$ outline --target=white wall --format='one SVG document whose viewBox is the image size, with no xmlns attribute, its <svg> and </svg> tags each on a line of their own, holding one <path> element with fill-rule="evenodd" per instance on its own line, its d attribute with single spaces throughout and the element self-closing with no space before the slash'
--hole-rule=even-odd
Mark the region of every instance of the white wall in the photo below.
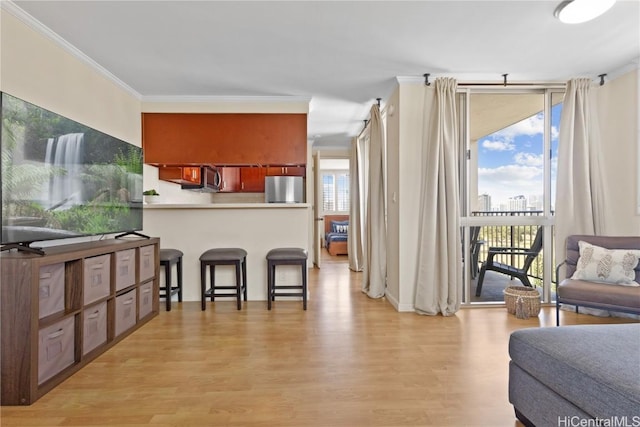
<svg viewBox="0 0 640 427">
<path fill-rule="evenodd" d="M 400 311 L 412 310 L 417 267 L 416 257 L 420 200 L 419 181 L 422 175 L 421 160 L 422 156 L 421 141 L 424 105 L 424 84 L 401 83 L 386 104 L 394 105 L 394 114 L 387 117 L 388 173 L 387 193 L 388 201 L 387 299 Z M 614 206 L 615 218 L 607 226 L 607 233 L 613 235 L 640 235 L 640 216 L 637 212 L 639 187 L 640 133 L 638 122 L 639 118 L 639 71 L 634 70 L 608 82 L 598 89 L 598 105 L 600 128 L 606 150 L 602 158 L 608 186 L 606 190 L 607 203 Z"/>
<path fill-rule="evenodd" d="M 400 311 L 412 311 L 417 268 L 417 256 L 418 223 L 420 204 L 420 182 L 422 175 L 422 148 L 421 144 L 423 123 L 424 99 L 424 85 L 420 83 L 400 83 L 397 89 L 386 104 L 394 106 L 392 115 L 387 115 L 388 173 L 388 185 L 387 192 L 388 208 L 387 293 L 387 298 Z"/>
<path fill-rule="evenodd" d="M 140 102 L 137 97 L 92 68 L 51 40 L 37 32 L 3 8 L 1 14 L 0 53 L 1 61 L 0 90 L 118 138 L 136 145 L 141 146 Z"/>
<path fill-rule="evenodd" d="M 399 276 L 400 262 L 399 252 L 400 242 L 399 230 L 400 226 L 400 200 L 404 200 L 397 195 L 400 193 L 399 182 L 400 158 L 400 119 L 401 114 L 400 97 L 400 88 L 399 85 L 386 102 L 388 113 L 391 108 L 394 114 L 387 113 L 386 120 L 387 169 L 387 198 L 388 202 L 387 211 L 387 285 L 385 296 L 395 308 L 399 309 L 400 299 L 400 280 Z"/>
<path fill-rule="evenodd" d="M 612 235 L 633 235 L 640 236 L 640 216 L 637 211 L 639 188 L 638 164 L 640 160 L 638 151 L 640 143 L 639 126 L 639 94 L 638 90 L 640 70 L 634 70 L 608 82 L 603 86 L 599 87 L 597 96 L 600 128 L 604 150 L 602 158 L 602 164 L 605 172 L 607 185 L 605 191 L 606 203 L 614 207 L 615 221 L 606 224 L 606 233 Z"/>
<path fill-rule="evenodd" d="M 67 51 L 59 44 L 37 32 L 16 16 L 2 8 L 0 12 L 0 90 L 17 97 L 137 146 L 141 146 L 140 102 L 135 93 L 130 92 Z M 100 235 L 84 238 L 66 239 L 64 244 L 99 239 Z M 41 246 L 56 245 L 56 241 L 48 241 L 37 244 Z"/>
</svg>

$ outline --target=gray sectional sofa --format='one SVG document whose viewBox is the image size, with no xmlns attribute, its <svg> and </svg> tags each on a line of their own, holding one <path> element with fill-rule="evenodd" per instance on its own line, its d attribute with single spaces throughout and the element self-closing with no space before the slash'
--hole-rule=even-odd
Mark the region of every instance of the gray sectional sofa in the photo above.
<svg viewBox="0 0 640 427">
<path fill-rule="evenodd" d="M 585 325 L 523 329 L 512 333 L 509 343 L 509 352 L 511 359 L 509 367 L 509 400 L 513 405 L 518 419 L 527 426 L 599 426 L 612 425 L 627 426 L 640 425 L 640 323 L 609 325 Z"/>
<path fill-rule="evenodd" d="M 509 401 L 513 404 L 517 418 L 527 426 L 640 426 L 640 322 L 630 324 L 584 325 L 523 329 L 512 333 L 509 343 Z M 559 325 L 559 309 L 561 304 L 580 306 L 630 313 L 640 313 L 640 287 L 627 285 L 635 280 L 640 283 L 640 264 L 633 268 L 626 251 L 617 251 L 617 256 L 603 249 L 640 249 L 640 237 L 621 237 L 575 235 L 567 237 L 564 267 L 565 279 L 560 281 L 560 268 L 556 269 L 559 282 L 557 289 L 557 321 Z M 586 257 L 579 263 L 581 245 Z M 581 268 L 577 279 L 572 277 L 577 268 Z M 587 271 L 594 264 L 596 269 Z M 588 248 L 593 244 L 600 248 Z"/>
<path fill-rule="evenodd" d="M 579 242 L 582 241 L 608 249 L 631 249 L 640 250 L 640 237 L 622 236 L 606 236 L 572 235 L 567 237 L 566 246 L 566 260 L 556 268 L 556 276 L 559 281 L 556 294 L 556 312 L 557 326 L 560 321 L 560 305 L 565 304 L 574 305 L 577 311 L 580 306 L 625 313 L 640 314 L 640 287 L 621 286 L 584 280 L 571 279 L 576 269 L 579 258 Z M 640 283 L 640 262 L 635 268 L 635 281 Z M 561 281 L 561 268 L 564 264 L 565 279 Z"/>
</svg>

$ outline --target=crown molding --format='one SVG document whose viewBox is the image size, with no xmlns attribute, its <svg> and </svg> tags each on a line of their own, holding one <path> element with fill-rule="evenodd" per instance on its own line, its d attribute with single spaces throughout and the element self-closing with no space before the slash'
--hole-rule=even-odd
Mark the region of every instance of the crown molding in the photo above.
<svg viewBox="0 0 640 427">
<path fill-rule="evenodd" d="M 397 79 L 398 84 L 424 84 L 425 80 L 426 79 L 422 76 L 396 76 L 396 81 Z"/>
<path fill-rule="evenodd" d="M 636 57 L 628 63 L 622 66 L 607 73 L 605 80 L 605 85 L 607 81 L 613 80 L 634 70 L 640 70 L 640 57 Z M 599 77 L 593 79 L 595 83 L 595 81 L 599 81 Z"/>
<path fill-rule="evenodd" d="M 147 103 L 308 103 L 312 100 L 310 96 L 225 96 L 209 95 L 177 95 L 173 96 L 169 95 L 165 96 L 161 95 L 154 95 L 150 96 L 142 96 L 140 101 Z"/>
<path fill-rule="evenodd" d="M 18 6 L 11 0 L 0 0 L 0 9 L 12 15 L 38 33 L 52 41 L 66 51 L 121 88 L 132 96 L 139 100 L 143 97 L 136 91 L 113 74 L 60 36 L 52 30 Z"/>
</svg>

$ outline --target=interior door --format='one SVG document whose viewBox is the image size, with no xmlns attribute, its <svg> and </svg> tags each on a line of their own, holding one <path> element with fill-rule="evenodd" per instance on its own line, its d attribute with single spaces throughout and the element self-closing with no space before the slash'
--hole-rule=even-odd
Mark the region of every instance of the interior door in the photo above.
<svg viewBox="0 0 640 427">
<path fill-rule="evenodd" d="M 321 268 L 321 262 L 322 248 L 321 241 L 324 229 L 322 210 L 322 182 L 320 168 L 320 152 L 316 152 L 313 156 L 313 169 L 315 189 L 314 190 L 314 204 L 313 208 L 314 222 L 314 259 L 313 261 L 317 268 Z"/>
</svg>

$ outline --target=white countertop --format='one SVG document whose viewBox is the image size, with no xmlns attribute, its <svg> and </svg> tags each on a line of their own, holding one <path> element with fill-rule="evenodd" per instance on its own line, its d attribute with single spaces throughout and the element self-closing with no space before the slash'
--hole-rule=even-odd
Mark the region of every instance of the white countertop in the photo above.
<svg viewBox="0 0 640 427">
<path fill-rule="evenodd" d="M 273 209 L 308 208 L 312 205 L 308 203 L 209 203 L 205 204 L 173 203 L 145 203 L 142 209 L 223 209 Z"/>
</svg>

